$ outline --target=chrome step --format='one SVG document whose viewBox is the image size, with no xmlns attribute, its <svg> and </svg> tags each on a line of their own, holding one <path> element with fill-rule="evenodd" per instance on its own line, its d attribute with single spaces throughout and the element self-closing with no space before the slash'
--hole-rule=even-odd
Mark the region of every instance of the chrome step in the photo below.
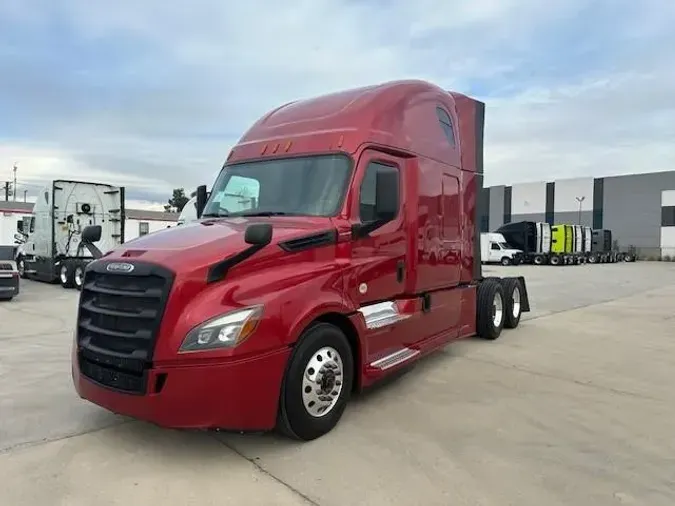
<svg viewBox="0 0 675 506">
<path fill-rule="evenodd" d="M 379 359 L 371 363 L 370 366 L 381 370 L 385 370 L 400 364 L 415 357 L 420 354 L 419 350 L 415 350 L 408 348 L 404 348 Z"/>
</svg>

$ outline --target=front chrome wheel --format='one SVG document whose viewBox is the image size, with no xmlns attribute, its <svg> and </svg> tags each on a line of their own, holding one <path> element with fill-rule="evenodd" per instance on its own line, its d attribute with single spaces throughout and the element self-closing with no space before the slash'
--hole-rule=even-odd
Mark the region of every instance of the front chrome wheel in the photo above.
<svg viewBox="0 0 675 506">
<path fill-rule="evenodd" d="M 328 414 L 335 406 L 340 397 L 342 391 L 344 378 L 344 368 L 343 361 L 339 353 L 333 347 L 323 347 L 314 354 L 305 367 L 302 384 L 302 392 L 303 404 L 308 414 L 316 418 L 322 417 Z"/>
<path fill-rule="evenodd" d="M 67 284 L 68 280 L 68 269 L 67 265 L 62 265 L 60 269 L 60 280 L 63 285 Z"/>
</svg>

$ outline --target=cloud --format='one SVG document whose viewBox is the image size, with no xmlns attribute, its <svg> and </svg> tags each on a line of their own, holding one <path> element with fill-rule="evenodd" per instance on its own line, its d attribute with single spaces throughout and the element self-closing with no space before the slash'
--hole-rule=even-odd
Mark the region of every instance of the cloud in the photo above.
<svg viewBox="0 0 675 506">
<path fill-rule="evenodd" d="M 20 180 L 28 185 L 71 174 L 127 186 L 130 197 L 145 201 L 164 201 L 175 186 L 193 187 L 212 180 L 233 144 L 256 118 L 281 103 L 325 92 L 399 78 L 423 78 L 487 101 L 486 150 L 486 183 L 509 184 L 517 181 L 670 169 L 675 158 L 674 72 L 675 4 L 654 0 L 552 0 L 544 3 L 532 0 L 415 0 L 321 0 L 222 2 L 207 0 L 177 3 L 121 0 L 114 5 L 83 0 L 21 2 L 5 0 L 0 5 L 0 73 L 12 79 L 0 79 L 0 108 L 4 117 L 0 125 L 0 176 L 19 160 Z"/>
</svg>

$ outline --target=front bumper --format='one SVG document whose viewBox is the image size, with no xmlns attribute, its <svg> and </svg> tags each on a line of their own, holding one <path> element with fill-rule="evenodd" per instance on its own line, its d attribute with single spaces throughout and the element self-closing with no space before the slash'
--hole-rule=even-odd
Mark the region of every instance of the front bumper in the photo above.
<svg viewBox="0 0 675 506">
<path fill-rule="evenodd" d="M 12 298 L 18 295 L 20 290 L 20 277 L 18 271 L 14 262 L 0 261 L 0 299 L 7 299 Z"/>
<path fill-rule="evenodd" d="M 280 389 L 285 369 L 291 350 L 286 348 L 260 356 L 240 360 L 200 365 L 189 364 L 177 366 L 157 367 L 149 370 L 148 392 L 144 395 L 127 394 L 105 387 L 84 376 L 79 370 L 76 348 L 73 348 L 72 371 L 75 388 L 80 397 L 118 414 L 146 421 L 168 428 L 215 429 L 257 431 L 271 430 L 275 427 Z"/>
</svg>

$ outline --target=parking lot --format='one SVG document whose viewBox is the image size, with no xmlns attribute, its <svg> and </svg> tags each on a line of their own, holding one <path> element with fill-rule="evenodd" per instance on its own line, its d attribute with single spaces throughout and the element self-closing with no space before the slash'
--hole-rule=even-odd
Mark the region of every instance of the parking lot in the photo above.
<svg viewBox="0 0 675 506">
<path fill-rule="evenodd" d="M 675 496 L 675 263 L 642 263 L 556 267 L 513 267 L 485 269 L 492 275 L 523 274 L 527 280 L 532 307 L 517 330 L 507 331 L 494 343 L 471 339 L 455 343 L 420 363 L 415 369 L 354 399 L 335 431 L 306 445 L 273 436 L 173 431 L 119 417 L 79 399 L 71 386 L 70 355 L 78 292 L 28 281 L 22 283 L 22 294 L 10 303 L 0 303 L 0 473 L 6 486 L 0 487 L 1 505 L 127 505 L 132 504 L 221 505 L 469 505 L 568 506 L 576 504 L 673 506 Z"/>
</svg>

